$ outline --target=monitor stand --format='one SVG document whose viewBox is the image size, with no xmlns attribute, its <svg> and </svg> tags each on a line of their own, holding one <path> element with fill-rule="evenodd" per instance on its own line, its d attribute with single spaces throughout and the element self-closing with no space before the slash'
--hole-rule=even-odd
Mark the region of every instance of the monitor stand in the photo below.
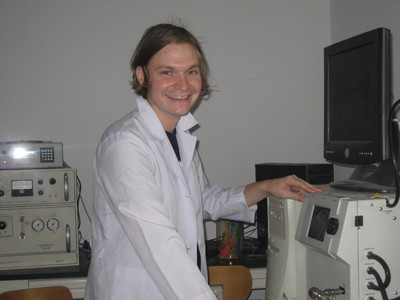
<svg viewBox="0 0 400 300">
<path fill-rule="evenodd" d="M 368 192 L 377 192 L 392 193 L 396 192 L 396 188 L 394 172 L 393 166 L 391 160 L 386 160 L 380 163 L 365 165 L 358 165 L 354 170 L 348 180 L 342 181 L 335 181 L 330 183 L 330 186 L 337 189 L 349 191 Z"/>
<path fill-rule="evenodd" d="M 385 193 L 396 193 L 396 177 L 392 159 L 390 158 L 381 162 L 364 165 L 357 165 L 348 180 L 342 181 L 335 181 L 330 183 L 330 186 L 337 189 L 349 191 Z M 393 120 L 391 135 L 393 139 L 390 147 L 395 150 L 390 154 L 397 158 L 397 165 L 399 168 L 400 158 L 400 122 Z"/>
</svg>

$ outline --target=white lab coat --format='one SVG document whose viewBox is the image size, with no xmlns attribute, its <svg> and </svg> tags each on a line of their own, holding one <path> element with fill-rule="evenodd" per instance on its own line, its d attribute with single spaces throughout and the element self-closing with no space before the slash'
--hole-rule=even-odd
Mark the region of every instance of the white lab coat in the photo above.
<svg viewBox="0 0 400 300">
<path fill-rule="evenodd" d="M 179 162 L 160 122 L 152 108 L 144 98 L 137 97 L 138 109 L 130 113 L 109 127 L 103 135 L 98 146 L 94 162 L 94 208 L 92 224 L 92 259 L 88 277 L 85 300 L 169 299 L 216 299 L 207 283 L 207 270 L 205 253 L 204 218 L 217 219 L 221 216 L 253 223 L 256 206 L 248 208 L 244 200 L 243 187 L 225 189 L 208 183 L 195 147 L 198 140 L 187 131 L 197 123 L 191 114 L 182 117 L 177 126 L 177 136 L 181 157 Z M 197 244 L 201 252 L 202 273 L 197 266 Z"/>
</svg>

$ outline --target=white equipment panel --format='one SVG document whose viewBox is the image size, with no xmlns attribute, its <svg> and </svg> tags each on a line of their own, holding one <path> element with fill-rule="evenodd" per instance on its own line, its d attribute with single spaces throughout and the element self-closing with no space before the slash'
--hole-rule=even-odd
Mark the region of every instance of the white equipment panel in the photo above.
<svg viewBox="0 0 400 300">
<path fill-rule="evenodd" d="M 28 205 L 32 206 L 41 205 L 54 205 L 74 204 L 76 201 L 76 170 L 69 168 L 62 168 L 58 169 L 35 169 L 13 170 L 0 170 L 0 206 L 13 206 Z"/>
<path fill-rule="evenodd" d="M 76 170 L 69 168 L 51 169 L 0 170 L 0 271 L 5 270 L 52 267 L 73 266 L 79 265 L 77 196 L 76 191 Z"/>
<path fill-rule="evenodd" d="M 382 299 L 381 291 L 377 289 L 379 285 L 378 280 L 374 273 L 378 275 L 384 286 L 384 293 L 387 293 L 388 298 L 398 297 L 400 292 L 400 269 L 398 265 L 398 251 L 400 244 L 398 237 L 400 230 L 399 208 L 388 208 L 383 195 L 339 191 L 327 187 L 325 193 L 307 195 L 301 211 L 296 235 L 296 239 L 307 247 L 306 262 L 307 291 L 311 299 L 332 299 L 343 300 Z"/>
<path fill-rule="evenodd" d="M 272 196 L 268 198 L 268 244 L 267 261 L 266 300 L 307 300 L 306 283 L 306 278 L 304 275 L 306 271 L 306 263 L 305 259 L 306 247 L 295 239 L 295 235 L 299 217 L 302 206 L 301 202 L 289 199 L 279 199 Z"/>
</svg>

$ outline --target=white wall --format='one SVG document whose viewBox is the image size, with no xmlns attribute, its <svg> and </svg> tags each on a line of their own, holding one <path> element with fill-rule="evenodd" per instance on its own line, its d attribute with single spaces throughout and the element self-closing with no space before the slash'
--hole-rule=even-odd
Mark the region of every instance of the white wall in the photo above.
<svg viewBox="0 0 400 300">
<path fill-rule="evenodd" d="M 202 43 L 211 68 L 214 92 L 209 100 L 203 102 L 194 113 L 201 126 L 195 133 L 200 139 L 199 149 L 209 180 L 224 186 L 245 184 L 254 181 L 254 164 L 266 162 L 302 162 L 317 163 L 324 162 L 322 155 L 323 131 L 323 47 L 330 43 L 330 2 L 326 0 L 218 0 L 166 0 L 162 1 L 102 0 L 0 0 L 0 141 L 27 139 L 63 141 L 65 161 L 72 167 L 77 169 L 83 185 L 83 199 L 90 210 L 92 199 L 92 156 L 101 133 L 109 124 L 135 107 L 134 95 L 127 84 L 130 78 L 129 61 L 134 47 L 147 27 L 156 23 L 180 18 Z M 82 230 L 85 238 L 90 238 L 90 225 L 81 208 L 83 220 Z"/>
<path fill-rule="evenodd" d="M 400 11 L 400 1 L 394 0 L 387 0 L 383 1 L 379 0 L 333 0 L 331 3 L 331 27 L 332 43 L 339 41 L 364 32 L 380 27 L 385 27 L 391 30 L 392 36 L 392 70 L 393 74 L 392 81 L 393 100 L 394 102 L 400 99 L 400 59 L 398 54 L 400 53 L 400 21 L 398 14 Z M 335 172 L 337 177 L 345 178 L 351 174 L 352 168 L 336 167 Z"/>
</svg>

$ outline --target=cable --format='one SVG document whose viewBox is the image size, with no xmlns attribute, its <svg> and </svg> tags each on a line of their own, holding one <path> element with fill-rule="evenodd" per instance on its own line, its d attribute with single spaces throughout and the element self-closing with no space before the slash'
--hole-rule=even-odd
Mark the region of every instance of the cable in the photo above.
<svg viewBox="0 0 400 300">
<path fill-rule="evenodd" d="M 395 103 L 391 108 L 389 116 L 388 125 L 388 130 L 389 144 L 390 154 L 394 171 L 395 180 L 396 188 L 396 194 L 395 199 L 393 203 L 389 203 L 389 201 L 387 198 L 386 205 L 387 207 L 392 208 L 396 206 L 398 204 L 400 196 L 400 181 L 399 172 L 398 161 L 397 153 L 395 147 L 396 146 L 398 147 L 399 145 L 394 145 L 393 136 L 393 122 L 396 118 L 397 111 L 399 106 L 400 106 L 400 100 L 399 100 L 395 102 Z"/>
<path fill-rule="evenodd" d="M 79 209 L 79 205 L 81 198 L 81 183 L 79 178 L 77 174 L 76 176 L 76 181 L 78 190 L 77 203 L 77 209 L 78 225 L 78 230 L 79 230 L 81 225 L 81 221 Z"/>
<path fill-rule="evenodd" d="M 244 234 L 244 237 L 250 237 L 257 229 L 256 227 L 252 228 L 249 227 L 255 226 L 252 224 L 248 224 L 250 225 L 246 225 L 243 230 Z M 245 231 L 248 229 L 251 228 L 249 229 L 251 230 Z"/>
<path fill-rule="evenodd" d="M 82 185 L 80 179 L 78 175 L 76 175 L 76 183 L 78 191 L 77 202 L 77 211 L 78 225 L 79 243 L 80 249 L 81 251 L 90 252 L 91 250 L 90 244 L 82 235 L 81 230 L 80 232 L 81 220 L 79 206 L 80 202 L 82 205 L 91 224 L 91 219 L 88 212 L 82 197 Z M 88 256 L 87 253 L 86 256 Z"/>
<path fill-rule="evenodd" d="M 379 290 L 382 296 L 382 300 L 389 300 L 387 295 L 386 290 L 384 286 L 381 278 L 379 274 L 374 268 L 370 267 L 366 270 L 368 274 L 372 274 L 377 282 L 378 286 L 378 290 Z M 367 284 L 367 288 L 375 290 L 375 288 L 371 287 L 372 285 L 375 286 L 372 282 L 370 282 Z"/>
<path fill-rule="evenodd" d="M 386 289 L 389 285 L 391 280 L 391 275 L 389 266 L 387 264 L 384 259 L 377 255 L 372 252 L 368 252 L 366 256 L 367 256 L 368 259 L 373 259 L 379 262 L 385 272 L 385 281 L 382 281 L 382 280 L 378 272 L 372 267 L 367 268 L 367 272 L 368 274 L 372 274 L 375 278 L 377 285 L 376 285 L 372 282 L 368 282 L 367 287 L 369 289 L 373 290 L 380 291 L 382 298 L 382 300 L 389 300 L 387 294 Z M 400 300 L 400 296 L 392 299 L 390 300 Z"/>
<path fill-rule="evenodd" d="M 379 262 L 383 269 L 384 269 L 385 275 L 385 280 L 383 283 L 383 287 L 386 288 L 389 286 L 391 279 L 391 275 L 389 266 L 387 264 L 384 259 L 377 255 L 372 252 L 368 252 L 366 256 L 367 256 L 368 259 L 373 259 Z M 377 286 L 372 283 L 370 283 L 369 288 L 375 290 L 380 290 L 380 287 Z"/>
<path fill-rule="evenodd" d="M 79 204 L 82 203 L 82 205 L 91 224 L 92 221 L 89 214 L 85 204 L 83 200 L 81 192 L 82 188 L 81 182 L 79 176 L 77 175 L 76 177 L 78 189 L 77 206 L 78 204 L 78 216 L 79 224 L 78 229 L 80 226 L 80 217 L 79 208 Z"/>
<path fill-rule="evenodd" d="M 77 180 L 79 188 L 78 202 L 78 205 L 80 201 L 79 200 L 81 200 L 82 205 L 85 211 L 90 223 L 92 223 L 92 221 L 89 214 L 85 204 L 81 195 L 81 182 L 78 176 L 77 175 Z"/>
</svg>

